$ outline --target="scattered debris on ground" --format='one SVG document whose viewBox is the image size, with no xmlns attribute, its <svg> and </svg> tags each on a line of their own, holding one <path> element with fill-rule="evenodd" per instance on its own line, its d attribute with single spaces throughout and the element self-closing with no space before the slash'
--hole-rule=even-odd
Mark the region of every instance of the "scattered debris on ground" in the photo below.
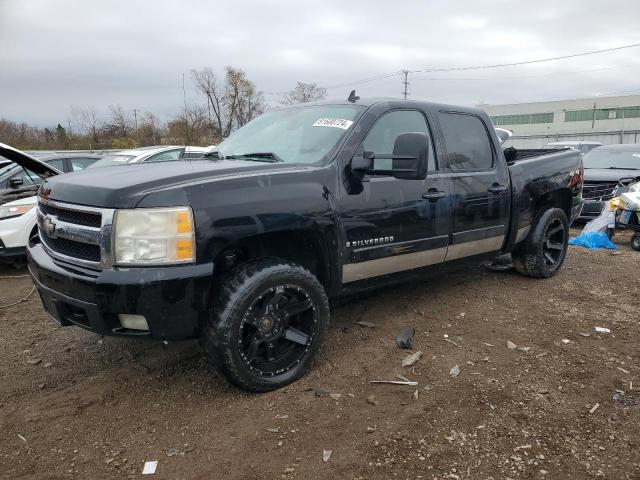
<svg viewBox="0 0 640 480">
<path fill-rule="evenodd" d="M 422 356 L 422 351 L 418 351 L 405 357 L 402 361 L 402 366 L 405 367 L 414 365 Z"/>
<path fill-rule="evenodd" d="M 399 347 L 405 349 L 411 349 L 412 345 L 411 341 L 415 334 L 415 328 L 405 328 L 396 338 L 396 342 Z"/>
<path fill-rule="evenodd" d="M 605 478 L 629 480 L 640 479 L 640 323 L 640 290 L 630 279 L 640 270 L 640 255 L 630 249 L 626 232 L 616 232 L 619 255 L 571 247 L 564 270 L 556 277 L 539 281 L 521 277 L 512 270 L 496 273 L 481 266 L 453 271 L 443 276 L 391 287 L 345 300 L 335 307 L 324 352 L 306 377 L 281 390 L 259 395 L 245 393 L 225 384 L 203 358 L 196 342 L 163 344 L 106 337 L 102 339 L 76 327 L 57 327 L 46 315 L 36 295 L 16 306 L 0 310 L 0 425 L 0 479 L 79 478 L 103 479 L 139 477 L 147 460 L 161 461 L 149 478 L 222 478 L 233 480 L 249 478 L 448 479 L 510 479 Z M 33 288 L 28 277 L 2 281 L 0 305 L 25 296 Z M 400 351 L 394 338 L 409 325 L 417 328 L 411 351 Z M 421 360 L 403 368 L 400 360 L 413 351 L 423 351 Z M 358 318 L 365 318 L 376 328 L 352 326 Z M 455 364 L 461 371 L 457 378 L 449 375 Z M 518 346 L 513 351 L 505 347 L 507 340 Z M 333 453 L 325 463 L 324 449 Z M 593 326 L 610 329 L 599 333 Z"/>
</svg>

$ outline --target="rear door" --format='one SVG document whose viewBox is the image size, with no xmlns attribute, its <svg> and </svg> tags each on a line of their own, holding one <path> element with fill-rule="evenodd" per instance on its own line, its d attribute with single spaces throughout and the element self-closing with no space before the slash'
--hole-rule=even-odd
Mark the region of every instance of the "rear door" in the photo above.
<svg viewBox="0 0 640 480">
<path fill-rule="evenodd" d="M 450 244 L 446 256 L 447 261 L 500 250 L 504 242 L 508 227 L 510 200 L 510 187 L 507 167 L 501 160 L 489 133 L 491 127 L 480 116 L 466 112 L 440 111 L 438 115 L 438 122 L 441 129 L 447 173 L 451 186 L 450 199 L 452 219 L 452 228 Z"/>
<path fill-rule="evenodd" d="M 414 180 L 397 179 L 388 174 L 392 161 L 388 159 L 374 159 L 374 173 L 365 177 L 360 191 L 349 191 L 343 187 L 341 194 L 341 217 L 340 222 L 346 244 L 344 250 L 343 283 L 356 281 L 444 262 L 448 241 L 449 227 L 448 184 L 446 179 L 434 177 L 437 167 L 437 160 L 433 146 L 433 138 L 424 112 L 418 109 L 397 109 L 381 113 L 371 126 L 356 151 L 356 155 L 365 151 L 387 156 L 392 154 L 395 141 L 399 133 L 414 132 L 427 133 L 429 140 L 429 165 L 426 179 Z"/>
</svg>

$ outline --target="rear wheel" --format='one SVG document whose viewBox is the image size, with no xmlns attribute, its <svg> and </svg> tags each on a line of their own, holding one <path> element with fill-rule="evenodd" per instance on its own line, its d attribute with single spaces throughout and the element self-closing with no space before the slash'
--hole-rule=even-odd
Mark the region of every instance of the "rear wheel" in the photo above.
<svg viewBox="0 0 640 480">
<path fill-rule="evenodd" d="M 286 385 L 301 377 L 310 367 L 314 358 L 322 348 L 328 327 L 329 317 L 329 305 L 324 289 L 315 276 L 302 267 L 276 259 L 263 259 L 239 266 L 224 280 L 219 288 L 210 322 L 204 330 L 203 341 L 205 349 L 211 362 L 230 383 L 247 390 L 257 392 L 269 391 Z"/>
<path fill-rule="evenodd" d="M 636 251 L 640 251 L 640 234 L 636 233 L 632 236 L 631 245 L 632 249 Z"/>
<path fill-rule="evenodd" d="M 521 243 L 512 254 L 514 267 L 520 273 L 527 276 L 538 278 L 547 278 L 553 276 L 559 271 L 565 260 L 568 246 L 568 221 L 563 209 L 553 208 L 540 212 L 534 221 L 530 232 L 526 240 Z"/>
</svg>

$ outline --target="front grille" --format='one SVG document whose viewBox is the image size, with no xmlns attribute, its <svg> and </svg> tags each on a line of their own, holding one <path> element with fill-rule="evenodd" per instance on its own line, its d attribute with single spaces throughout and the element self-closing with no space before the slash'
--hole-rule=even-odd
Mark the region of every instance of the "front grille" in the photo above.
<svg viewBox="0 0 640 480">
<path fill-rule="evenodd" d="M 100 262 L 100 247 L 97 245 L 89 244 L 61 238 L 51 238 L 41 232 L 41 240 L 52 250 L 66 256 L 93 262 Z"/>
<path fill-rule="evenodd" d="M 37 214 L 39 233 L 43 246 L 54 259 L 85 268 L 96 270 L 111 267 L 110 243 L 110 235 L 114 212 L 112 209 L 79 206 L 50 200 L 47 204 L 39 203 Z"/>
<path fill-rule="evenodd" d="M 40 203 L 39 206 L 41 212 L 48 215 L 54 215 L 63 221 L 75 224 L 97 228 L 101 227 L 101 214 L 97 213 L 74 210 L 47 205 Z"/>
<path fill-rule="evenodd" d="M 618 184 L 617 182 L 590 182 L 584 184 L 583 189 L 583 198 L 590 200 L 607 200 L 611 199 L 614 195 L 616 191 Z"/>
</svg>

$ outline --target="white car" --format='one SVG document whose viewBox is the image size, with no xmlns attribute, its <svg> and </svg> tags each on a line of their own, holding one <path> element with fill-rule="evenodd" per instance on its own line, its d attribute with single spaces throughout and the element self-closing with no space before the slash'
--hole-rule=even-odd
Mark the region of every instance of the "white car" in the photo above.
<svg viewBox="0 0 640 480">
<path fill-rule="evenodd" d="M 26 247 L 30 238 L 37 233 L 36 212 L 37 196 L 31 196 L 0 205 L 0 260 L 16 261 L 25 255 Z M 148 147 L 107 153 L 86 168 L 94 168 L 104 166 L 146 162 L 156 162 L 194 158 L 200 158 L 214 147 L 186 147 L 167 146 L 163 147 Z M 50 169 L 46 176 L 58 174 L 56 170 Z"/>
<path fill-rule="evenodd" d="M 111 153 L 104 154 L 101 159 L 91 165 L 90 168 L 146 162 L 159 162 L 177 160 L 183 159 L 186 147 L 182 146 L 166 146 L 162 147 L 154 146 L 126 150 L 122 150 Z"/>
<path fill-rule="evenodd" d="M 32 196 L 13 201 L 0 206 L 0 259 L 3 260 L 13 261 L 18 260 L 25 255 L 27 243 L 32 236 L 37 234 L 36 212 L 37 196 Z"/>
<path fill-rule="evenodd" d="M 19 261 L 25 254 L 29 239 L 38 232 L 36 224 L 36 210 L 37 198 L 34 194 L 0 205 L 0 260 L 7 260 L 11 262 Z M 25 162 L 25 157 L 30 158 L 30 162 L 23 168 L 31 174 L 44 179 L 64 172 L 55 167 L 6 145 L 0 144 L 6 151 L 1 159 L 12 161 L 19 159 Z"/>
<path fill-rule="evenodd" d="M 184 157 L 182 158 L 188 159 L 201 158 L 208 153 L 212 151 L 217 145 L 211 145 L 207 147 L 189 146 L 185 147 Z"/>
</svg>

